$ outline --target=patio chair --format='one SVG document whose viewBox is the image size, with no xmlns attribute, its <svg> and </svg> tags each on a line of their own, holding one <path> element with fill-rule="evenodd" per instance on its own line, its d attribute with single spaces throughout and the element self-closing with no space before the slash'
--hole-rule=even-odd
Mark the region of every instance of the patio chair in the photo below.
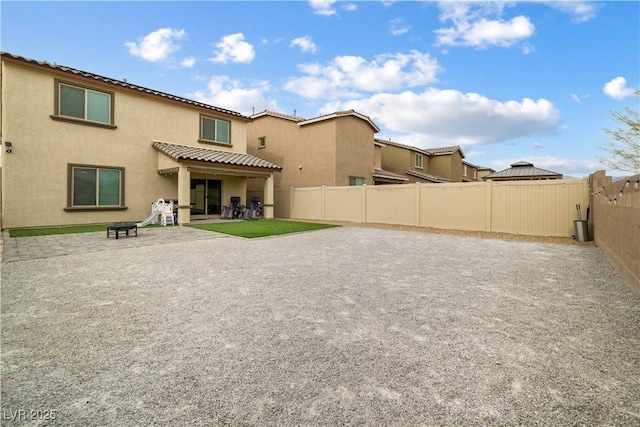
<svg viewBox="0 0 640 427">
<path fill-rule="evenodd" d="M 260 213 L 260 198 L 258 197 L 252 197 L 251 200 L 251 207 L 247 209 L 244 219 L 247 220 L 257 220 Z"/>
<path fill-rule="evenodd" d="M 221 214 L 221 219 L 232 219 L 233 215 L 233 210 L 228 206 L 223 206 Z"/>
</svg>

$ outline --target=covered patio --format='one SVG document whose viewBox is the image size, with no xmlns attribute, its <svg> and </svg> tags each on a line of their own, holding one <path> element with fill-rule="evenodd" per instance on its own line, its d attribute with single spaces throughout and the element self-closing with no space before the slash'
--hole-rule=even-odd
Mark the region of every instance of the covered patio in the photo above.
<svg viewBox="0 0 640 427">
<path fill-rule="evenodd" d="M 177 194 L 178 224 L 187 224 L 194 220 L 200 220 L 213 217 L 220 214 L 220 208 L 232 197 L 239 197 L 246 202 L 246 180 L 252 178 L 264 179 L 262 207 L 264 219 L 273 218 L 273 205 L 274 173 L 283 170 L 280 166 L 248 154 L 229 152 L 164 142 L 154 141 L 153 146 L 158 152 L 158 174 L 166 176 L 176 176 Z"/>
</svg>

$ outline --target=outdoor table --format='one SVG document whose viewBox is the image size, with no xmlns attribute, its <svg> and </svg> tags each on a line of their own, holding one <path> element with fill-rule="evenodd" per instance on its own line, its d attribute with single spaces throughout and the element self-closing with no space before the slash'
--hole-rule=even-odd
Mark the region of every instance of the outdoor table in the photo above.
<svg viewBox="0 0 640 427">
<path fill-rule="evenodd" d="M 129 231 L 133 229 L 135 233 L 135 237 L 137 237 L 137 224 L 130 222 L 117 222 L 107 225 L 107 238 L 109 238 L 112 233 L 115 233 L 115 238 L 119 240 L 119 233 L 123 231 L 125 232 L 126 236 L 129 236 Z"/>
</svg>

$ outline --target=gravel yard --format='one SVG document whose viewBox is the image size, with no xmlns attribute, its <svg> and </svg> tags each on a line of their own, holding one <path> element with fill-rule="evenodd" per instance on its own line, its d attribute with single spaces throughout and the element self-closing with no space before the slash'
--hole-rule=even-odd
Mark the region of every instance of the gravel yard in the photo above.
<svg viewBox="0 0 640 427">
<path fill-rule="evenodd" d="M 1 306 L 2 425 L 124 426 L 129 425 L 237 425 L 322 426 L 351 425 L 444 426 L 457 425 L 544 426 L 587 425 L 636 426 L 640 424 L 640 302 L 595 246 L 515 241 L 375 228 L 343 227 L 250 241 L 231 237 L 120 248 L 114 239 L 104 251 L 2 263 Z"/>
</svg>

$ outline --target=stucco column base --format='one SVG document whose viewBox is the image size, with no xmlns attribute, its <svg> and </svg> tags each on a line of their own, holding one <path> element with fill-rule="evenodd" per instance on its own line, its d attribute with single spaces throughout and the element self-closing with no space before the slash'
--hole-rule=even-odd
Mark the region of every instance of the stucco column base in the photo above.
<svg viewBox="0 0 640 427">
<path fill-rule="evenodd" d="M 274 218 L 274 177 L 272 173 L 265 180 L 263 191 L 264 198 L 263 205 L 263 219 L 270 219 Z"/>
<path fill-rule="evenodd" d="M 190 171 L 184 166 L 180 166 L 178 173 L 178 225 L 190 224 Z"/>
</svg>

